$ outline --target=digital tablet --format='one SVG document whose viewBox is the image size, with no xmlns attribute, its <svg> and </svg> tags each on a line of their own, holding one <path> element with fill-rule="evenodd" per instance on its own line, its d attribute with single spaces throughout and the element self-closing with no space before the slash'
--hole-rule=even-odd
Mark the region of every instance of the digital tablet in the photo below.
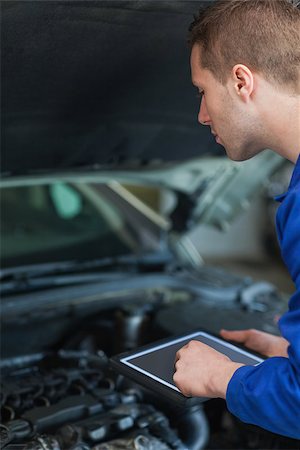
<svg viewBox="0 0 300 450">
<path fill-rule="evenodd" d="M 197 340 L 228 356 L 232 361 L 242 363 L 246 365 L 256 365 L 264 361 L 263 359 L 249 352 L 207 332 L 199 331 L 178 337 L 174 337 L 155 342 L 151 344 L 141 348 L 115 356 L 111 360 L 111 364 L 115 370 L 147 388 L 153 390 L 157 393 L 164 396 L 168 399 L 186 403 L 188 399 L 180 393 L 173 381 L 175 358 L 177 351 L 191 340 Z M 206 398 L 197 398 L 197 402 L 207 400 Z M 205 359 L 203 363 L 205 366 Z"/>
</svg>

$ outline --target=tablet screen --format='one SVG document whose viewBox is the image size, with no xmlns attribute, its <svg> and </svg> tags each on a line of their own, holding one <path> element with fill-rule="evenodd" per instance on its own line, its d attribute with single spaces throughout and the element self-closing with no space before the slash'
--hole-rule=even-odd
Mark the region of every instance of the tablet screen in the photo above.
<svg viewBox="0 0 300 450">
<path fill-rule="evenodd" d="M 119 360 L 126 365 L 147 376 L 179 392 L 173 381 L 175 358 L 177 351 L 191 340 L 197 340 L 208 345 L 229 357 L 232 361 L 242 363 L 248 365 L 257 365 L 264 360 L 218 338 L 203 332 L 197 332 L 177 339 L 171 340 L 166 343 L 157 345 L 151 348 L 123 358 Z"/>
</svg>

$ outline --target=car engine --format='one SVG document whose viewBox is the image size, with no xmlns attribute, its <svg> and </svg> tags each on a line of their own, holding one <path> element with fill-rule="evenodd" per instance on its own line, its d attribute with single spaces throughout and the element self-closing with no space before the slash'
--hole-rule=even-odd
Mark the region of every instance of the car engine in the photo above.
<svg viewBox="0 0 300 450">
<path fill-rule="evenodd" d="M 189 285 L 196 279 L 194 292 L 160 286 L 146 291 L 137 290 L 130 302 L 129 297 L 110 300 L 111 308 L 97 308 L 85 315 L 72 309 L 66 313 L 58 308 L 53 317 L 41 312 L 32 312 L 31 319 L 14 314 L 10 317 L 4 310 L 3 339 L 25 350 L 16 357 L 15 349 L 10 348 L 11 355 L 2 359 L 1 368 L 2 376 L 0 442 L 4 450 L 38 449 L 42 450 L 85 449 L 104 450 L 113 449 L 156 450 L 179 449 L 193 450 L 208 449 L 299 449 L 299 442 L 279 436 L 241 422 L 228 412 L 225 401 L 218 399 L 181 408 L 113 371 L 108 360 L 111 356 L 161 338 L 198 327 L 205 327 L 215 333 L 221 321 L 225 326 L 233 326 L 242 321 L 246 328 L 257 324 L 266 330 L 275 332 L 274 316 L 282 311 L 282 298 L 267 286 L 251 283 L 249 279 L 233 277 L 217 269 L 205 268 L 197 274 L 190 273 Z M 26 336 L 37 339 L 32 348 L 39 348 L 37 340 L 43 338 L 40 331 L 45 326 L 47 330 L 46 336 L 57 334 L 56 343 L 47 351 L 28 353 L 26 346 Z M 58 320 L 63 321 L 64 336 L 58 332 Z M 175 277 L 183 277 L 185 287 L 187 274 L 177 272 Z M 68 330 L 66 317 L 72 319 Z M 14 339 L 5 335 L 10 332 L 14 333 Z"/>
<path fill-rule="evenodd" d="M 155 449 L 160 450 L 189 448 L 178 435 L 170 423 L 165 413 L 151 404 L 145 399 L 141 389 L 121 385 L 117 377 L 109 371 L 106 357 L 103 352 L 93 355 L 83 351 L 61 351 L 56 354 L 48 355 L 34 355 L 16 360 L 9 366 L 2 368 L 3 378 L 1 401 L 1 410 L 3 423 L 1 427 L 1 447 L 7 449 L 21 448 L 26 449 L 92 449 L 97 450 L 120 449 L 134 449 L 138 450 Z M 208 435 L 208 427 L 202 410 L 192 412 L 199 426 L 197 441 L 200 449 Z"/>
</svg>

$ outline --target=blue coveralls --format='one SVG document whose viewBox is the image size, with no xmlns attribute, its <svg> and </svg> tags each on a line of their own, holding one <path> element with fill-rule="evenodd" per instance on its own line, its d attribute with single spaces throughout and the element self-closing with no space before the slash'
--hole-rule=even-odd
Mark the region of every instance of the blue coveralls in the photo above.
<svg viewBox="0 0 300 450">
<path fill-rule="evenodd" d="M 281 202 L 276 218 L 277 232 L 283 259 L 296 286 L 296 291 L 289 301 L 289 310 L 280 318 L 279 327 L 282 335 L 290 344 L 288 348 L 288 358 L 282 357 L 272 357 L 257 366 L 243 366 L 236 371 L 230 381 L 227 389 L 226 398 L 228 409 L 236 416 L 245 422 L 257 425 L 272 432 L 293 438 L 300 439 L 300 155 L 294 169 L 291 181 L 287 192 L 276 199 Z"/>
</svg>

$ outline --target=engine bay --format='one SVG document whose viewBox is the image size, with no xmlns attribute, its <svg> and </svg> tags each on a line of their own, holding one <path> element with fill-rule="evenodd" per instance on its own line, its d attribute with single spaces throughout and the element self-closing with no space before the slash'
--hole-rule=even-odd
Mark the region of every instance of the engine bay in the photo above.
<svg viewBox="0 0 300 450">
<path fill-rule="evenodd" d="M 1 362 L 2 381 L 1 400 L 1 447 L 7 450 L 20 449 L 91 449 L 95 450 L 118 449 L 152 450 L 179 449 L 194 450 L 228 448 L 236 449 L 299 448 L 299 442 L 278 436 L 253 426 L 244 424 L 230 414 L 224 400 L 216 399 L 181 409 L 112 370 L 108 359 L 113 355 L 186 330 L 204 327 L 215 333 L 221 321 L 224 326 L 237 326 L 242 319 L 245 327 L 257 326 L 276 333 L 275 315 L 282 313 L 284 304 L 280 295 L 263 285 L 256 285 L 248 279 L 232 277 L 215 269 L 204 268 L 198 275 L 194 291 L 159 285 L 155 288 L 142 291 L 137 289 L 131 299 L 117 296 L 109 304 L 115 306 L 91 310 L 85 305 L 84 314 L 69 308 L 67 316 L 59 307 L 53 317 L 36 313 L 22 322 L 22 315 L 5 316 L 3 340 L 12 341 L 11 336 L 6 337 L 5 326 L 15 333 L 16 346 L 22 348 L 22 336 L 15 331 L 20 329 L 25 340 L 24 322 L 29 336 L 34 336 L 35 343 L 31 348 L 39 348 L 38 341 L 41 328 L 46 328 L 48 334 L 55 335 L 54 323 L 64 319 L 64 334 L 59 333 L 59 328 L 48 351 L 30 353 L 26 350 L 22 355 L 8 355 Z M 190 287 L 196 275 L 190 274 Z M 186 274 L 175 274 L 184 278 Z"/>
</svg>

